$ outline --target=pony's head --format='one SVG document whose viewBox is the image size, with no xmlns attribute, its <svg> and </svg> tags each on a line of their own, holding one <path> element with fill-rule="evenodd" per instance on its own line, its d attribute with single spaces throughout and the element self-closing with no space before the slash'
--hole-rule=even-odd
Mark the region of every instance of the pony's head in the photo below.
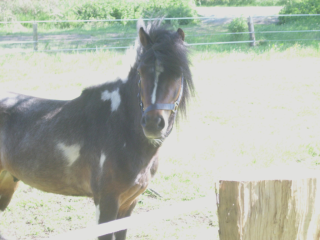
<svg viewBox="0 0 320 240">
<path fill-rule="evenodd" d="M 185 113 L 185 109 L 186 101 L 189 96 L 190 91 L 193 91 L 193 86 L 192 79 L 189 67 L 188 52 L 184 41 L 185 35 L 182 29 L 179 28 L 177 31 L 171 31 L 163 27 L 158 23 L 149 25 L 147 29 L 144 27 L 139 27 L 139 41 L 137 69 L 140 76 L 139 85 L 139 90 L 140 104 L 142 111 L 141 125 L 145 136 L 149 139 L 156 142 L 161 141 L 168 136 L 171 131 L 178 111 Z"/>
</svg>

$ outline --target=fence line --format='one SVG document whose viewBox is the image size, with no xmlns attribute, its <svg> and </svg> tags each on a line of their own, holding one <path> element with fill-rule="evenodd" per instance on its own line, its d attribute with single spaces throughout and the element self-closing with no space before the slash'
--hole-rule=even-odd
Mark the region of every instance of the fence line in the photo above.
<svg viewBox="0 0 320 240">
<path fill-rule="evenodd" d="M 91 39 L 64 39 L 56 41 L 49 39 L 38 40 L 37 25 L 38 22 L 67 22 L 80 21 L 85 22 L 108 21 L 136 21 L 140 19 L 115 19 L 113 20 L 107 19 L 103 20 L 78 20 L 44 21 L 21 21 L 21 23 L 33 23 L 33 41 L 6 41 L 0 42 L 0 45 L 17 44 L 34 44 L 34 51 L 14 51 L 1 54 L 0 55 L 10 54 L 17 53 L 28 53 L 33 52 L 38 50 L 38 42 L 87 42 L 91 41 L 92 42 L 110 40 L 120 40 L 135 39 L 135 37 L 117 37 L 113 38 Z M 189 43 L 188 46 L 212 45 L 231 44 L 250 43 L 251 46 L 255 46 L 255 37 L 255 33 L 259 34 L 260 33 L 268 34 L 281 33 L 301 33 L 316 32 L 320 32 L 320 30 L 302 30 L 280 31 L 254 31 L 253 21 L 252 20 L 248 23 L 249 31 L 247 32 L 221 33 L 188 35 L 186 37 L 201 36 L 230 35 L 249 34 L 250 36 L 250 41 L 236 41 L 220 42 L 198 43 Z M 115 49 L 125 49 L 130 48 L 130 46 L 106 47 L 97 47 L 86 48 L 70 48 L 62 49 L 42 50 L 38 52 L 48 52 L 71 51 L 81 51 Z M 190 17 L 174 18 L 161 18 L 141 19 L 144 20 L 156 20 L 160 19 L 165 20 L 192 19 L 208 19 L 215 18 L 215 16 L 211 17 L 202 17 L 194 18 Z M 317 41 L 320 39 L 287 39 L 283 40 L 262 40 L 259 42 L 294 41 Z M 285 16 L 320 16 L 320 14 L 293 14 L 291 15 L 282 15 Z M 282 16 L 280 15 L 269 15 L 272 16 Z M 253 19 L 250 15 L 249 19 Z"/>
<path fill-rule="evenodd" d="M 205 17 L 186 17 L 166 18 L 153 18 L 143 19 L 145 18 L 137 19 L 102 19 L 82 20 L 46 20 L 26 21 L 13 21 L 9 22 L 3 21 L 0 22 L 1 24 L 16 23 L 53 23 L 74 22 L 120 22 L 137 21 L 141 20 L 145 21 L 164 20 L 183 20 L 200 19 L 198 20 L 205 19 L 225 18 L 229 18 L 243 16 L 243 14 L 238 14 L 234 15 L 216 15 Z M 280 14 L 278 15 L 250 15 L 253 17 L 287 17 L 306 16 L 320 16 L 320 14 Z"/>
<path fill-rule="evenodd" d="M 269 42 L 284 41 L 319 41 L 320 39 L 286 39 L 282 40 L 256 40 L 256 42 L 260 42 L 258 41 L 265 42 Z"/>
<path fill-rule="evenodd" d="M 226 35 L 234 35 L 245 34 L 256 33 L 254 34 L 262 33 L 266 34 L 279 33 L 301 33 L 316 32 L 320 32 L 320 30 L 296 30 L 294 31 L 261 31 L 245 32 L 225 33 L 204 34 L 190 35 L 186 34 L 186 37 L 205 36 Z M 120 38 L 115 37 L 117 38 L 112 38 L 92 39 L 64 39 L 58 40 L 46 39 L 38 40 L 37 42 L 62 42 L 90 41 L 94 41 L 115 40 L 123 40 L 136 39 L 136 37 L 118 37 Z M 19 44 L 24 44 L 33 43 L 36 41 L 2 41 L 1 43 L 0 41 L 0 45 Z M 279 40 L 277 41 L 281 41 L 283 40 Z"/>
<path fill-rule="evenodd" d="M 242 41 L 220 42 L 199 43 L 194 43 L 186 44 L 189 46 L 194 46 L 209 45 L 213 45 L 232 44 L 251 43 L 256 42 L 267 42 L 296 41 L 320 41 L 320 39 L 297 39 L 277 40 L 268 40 L 262 39 L 264 40 L 258 40 L 252 41 L 254 40 Z M 61 49 L 41 50 L 36 51 L 37 52 L 39 53 L 44 52 L 52 52 L 77 51 L 81 51 L 96 50 L 96 51 L 100 50 L 119 49 L 128 49 L 133 46 L 121 46 L 119 47 L 107 47 L 97 48 L 99 47 L 93 48 L 79 48 Z M 5 55 L 19 53 L 34 53 L 35 51 L 31 50 L 27 50 L 29 51 L 13 51 L 9 53 L 5 53 L 1 54 L 0 55 Z"/>
<path fill-rule="evenodd" d="M 59 40 L 45 39 L 39 40 L 36 42 L 67 42 L 84 41 L 96 41 L 113 40 L 121 40 L 136 39 L 136 37 L 129 37 L 127 38 L 111 38 L 93 39 L 63 39 Z M 15 41 L 17 42 L 9 41 L 2 41 L 4 42 L 0 42 L 0 45 L 13 44 L 35 43 L 33 42 L 35 41 Z"/>
<path fill-rule="evenodd" d="M 121 46 L 119 47 L 107 47 L 97 48 L 99 47 L 93 48 L 77 48 L 61 49 L 57 49 L 43 50 L 33 51 L 35 50 L 19 51 L 13 51 L 9 53 L 6 53 L 0 54 L 0 56 L 3 55 L 13 54 L 18 53 L 33 53 L 38 52 L 36 53 L 49 52 L 59 52 L 76 51 L 80 51 L 97 50 L 95 51 L 101 50 L 118 49 L 128 49 L 132 46 Z"/>
<path fill-rule="evenodd" d="M 199 36 L 206 36 L 223 35 L 227 35 L 242 34 L 259 33 L 268 33 L 266 34 L 273 33 L 288 33 L 311 32 L 320 32 L 320 30 L 296 30 L 294 31 L 259 31 L 245 32 L 241 32 L 223 33 L 216 33 L 210 34 L 212 33 L 204 34 L 190 35 L 186 34 L 186 37 Z"/>
<path fill-rule="evenodd" d="M 186 202 L 181 202 L 177 204 L 157 210 L 152 211 L 134 216 L 128 217 L 110 222 L 101 224 L 83 229 L 77 230 L 49 238 L 49 240 L 67 240 L 72 239 L 83 240 L 101 236 L 126 229 L 140 226 L 144 226 L 152 221 L 172 218 L 172 217 L 183 213 L 195 211 L 206 207 L 210 207 L 215 206 L 216 198 L 212 196 Z"/>
<path fill-rule="evenodd" d="M 262 42 L 266 42 L 279 41 L 277 42 L 286 41 L 310 41 L 314 40 L 316 41 L 320 40 L 320 39 L 289 39 L 285 40 L 258 40 L 238 41 L 224 42 L 220 42 L 204 43 L 196 43 L 186 44 L 190 46 L 203 45 L 211 45 L 218 44 L 216 45 L 227 44 L 232 44 L 245 43 Z"/>
</svg>

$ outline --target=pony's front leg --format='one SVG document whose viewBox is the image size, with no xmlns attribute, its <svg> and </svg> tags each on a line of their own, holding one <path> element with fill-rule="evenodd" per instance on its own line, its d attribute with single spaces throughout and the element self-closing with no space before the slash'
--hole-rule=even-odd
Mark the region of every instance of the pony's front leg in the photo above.
<svg viewBox="0 0 320 240">
<path fill-rule="evenodd" d="M 118 198 L 111 194 L 101 194 L 99 201 L 95 201 L 96 203 L 96 211 L 97 223 L 99 224 L 115 220 L 117 218 L 119 205 L 118 204 Z M 114 240 L 113 235 L 115 234 L 111 233 L 113 234 L 108 234 L 100 237 L 97 239 L 102 240 Z"/>
<path fill-rule="evenodd" d="M 117 219 L 122 219 L 120 218 L 128 217 L 130 216 L 138 201 L 138 199 L 136 199 L 130 204 L 132 205 L 120 207 Z M 114 239 L 119 240 L 125 240 L 126 238 L 126 236 L 127 230 L 123 230 L 115 233 L 116 238 Z"/>
</svg>

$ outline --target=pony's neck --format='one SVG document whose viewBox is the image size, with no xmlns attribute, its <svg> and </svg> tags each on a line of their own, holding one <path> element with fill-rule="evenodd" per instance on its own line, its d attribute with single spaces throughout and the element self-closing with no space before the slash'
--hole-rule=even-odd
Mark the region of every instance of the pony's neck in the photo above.
<svg viewBox="0 0 320 240">
<path fill-rule="evenodd" d="M 142 113 L 139 104 L 138 92 L 139 92 L 138 82 L 140 77 L 137 72 L 136 68 L 132 67 L 128 75 L 128 80 L 124 83 L 122 91 L 124 104 L 124 110 L 125 114 L 121 116 L 122 130 L 125 134 L 124 135 L 127 149 L 127 153 L 130 153 L 128 157 L 132 163 L 134 168 L 147 166 L 157 153 L 159 146 L 155 146 L 151 144 L 149 140 L 144 135 L 141 124 Z"/>
</svg>

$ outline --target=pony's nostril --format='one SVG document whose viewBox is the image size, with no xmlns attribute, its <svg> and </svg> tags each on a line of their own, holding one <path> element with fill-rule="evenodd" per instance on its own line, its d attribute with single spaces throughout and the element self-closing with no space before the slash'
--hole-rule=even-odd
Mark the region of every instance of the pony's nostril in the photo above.
<svg viewBox="0 0 320 240">
<path fill-rule="evenodd" d="M 162 130 L 164 128 L 165 124 L 163 117 L 158 117 L 157 122 L 157 124 L 158 130 Z"/>
<path fill-rule="evenodd" d="M 143 116 L 141 120 L 141 123 L 142 127 L 146 127 L 146 116 Z"/>
</svg>

